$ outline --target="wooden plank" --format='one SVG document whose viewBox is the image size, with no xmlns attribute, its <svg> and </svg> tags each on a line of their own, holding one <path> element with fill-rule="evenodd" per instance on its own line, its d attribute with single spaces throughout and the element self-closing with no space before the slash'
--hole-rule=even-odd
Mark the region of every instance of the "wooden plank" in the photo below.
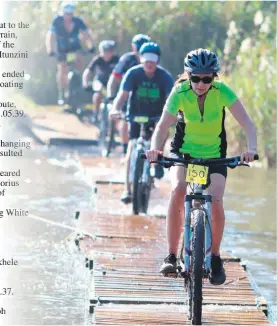
<svg viewBox="0 0 277 326">
<path fill-rule="evenodd" d="M 120 304 L 118 305 L 111 304 L 98 307 L 95 308 L 96 324 L 99 325 L 128 325 L 132 326 L 145 325 L 190 325 L 190 322 L 187 318 L 187 308 L 179 305 L 133 305 L 135 304 L 125 305 Z M 243 310 L 228 306 L 229 307 L 219 307 L 203 306 L 203 325 L 263 325 L 268 323 L 264 315 L 260 314 L 255 307 L 248 307 Z"/>
<path fill-rule="evenodd" d="M 120 194 L 123 188 L 120 179 L 115 175 L 111 175 L 115 168 L 113 161 L 104 160 L 98 161 L 94 159 L 84 162 L 85 167 L 99 165 L 103 164 L 108 169 L 103 171 L 103 179 L 96 178 L 97 196 L 95 210 L 81 213 L 78 220 L 79 228 L 89 233 L 98 235 L 94 239 L 87 237 L 80 242 L 80 248 L 92 263 L 94 267 L 91 272 L 92 284 L 92 290 L 90 294 L 90 303 L 94 308 L 94 316 L 97 325 L 183 325 L 190 324 L 186 316 L 187 302 L 187 295 L 185 291 L 183 278 L 167 278 L 159 274 L 159 268 L 163 259 L 167 254 L 167 247 L 165 237 L 165 220 L 154 218 L 150 216 L 135 216 L 131 214 L 131 204 L 127 207 L 119 202 Z M 240 263 L 240 259 L 231 256 L 227 253 L 222 253 L 227 277 L 225 284 L 218 286 L 212 286 L 207 279 L 203 283 L 203 324 L 212 325 L 246 325 L 269 324 L 264 314 L 257 309 L 255 300 L 256 295 L 249 282 L 245 268 Z M 167 199 L 170 193 L 170 185 L 160 182 L 151 194 L 151 206 Z M 116 165 L 121 161 L 117 158 Z"/>
</svg>

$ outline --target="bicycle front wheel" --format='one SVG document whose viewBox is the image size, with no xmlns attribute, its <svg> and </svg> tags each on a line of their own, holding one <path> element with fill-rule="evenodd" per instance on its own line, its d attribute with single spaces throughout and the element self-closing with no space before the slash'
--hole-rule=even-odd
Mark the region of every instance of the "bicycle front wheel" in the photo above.
<svg viewBox="0 0 277 326">
<path fill-rule="evenodd" d="M 152 185 L 153 180 L 150 175 L 150 163 L 146 161 L 144 161 L 144 168 L 148 169 L 147 170 L 146 174 L 147 176 L 142 184 L 142 212 L 146 214 L 147 214 L 148 207 L 149 203 L 150 196 Z"/>
<path fill-rule="evenodd" d="M 202 299 L 203 301 L 202 292 L 203 269 L 204 259 L 204 225 L 205 213 L 202 209 L 197 209 L 192 212 L 192 218 L 193 232 L 191 246 L 191 273 L 189 277 L 189 287 L 188 285 L 189 293 L 189 306 L 192 325 L 201 325 L 202 313 Z"/>
<path fill-rule="evenodd" d="M 100 146 L 102 149 L 105 148 L 106 144 L 106 139 L 108 132 L 108 112 L 106 104 L 105 104 L 103 108 L 99 110 L 101 110 L 100 130 L 99 139 Z"/>
<path fill-rule="evenodd" d="M 143 151 L 142 150 L 138 150 L 137 152 L 134 170 L 133 181 L 133 214 L 138 215 L 142 208 L 142 181 L 143 168 L 144 164 L 144 160 L 141 159 L 140 155 Z"/>
<path fill-rule="evenodd" d="M 106 147 L 106 151 L 105 156 L 107 157 L 109 156 L 111 152 L 113 147 L 114 147 L 115 135 L 115 129 L 116 131 L 115 125 L 115 121 L 113 120 L 109 120 L 109 130 L 107 143 Z"/>
</svg>

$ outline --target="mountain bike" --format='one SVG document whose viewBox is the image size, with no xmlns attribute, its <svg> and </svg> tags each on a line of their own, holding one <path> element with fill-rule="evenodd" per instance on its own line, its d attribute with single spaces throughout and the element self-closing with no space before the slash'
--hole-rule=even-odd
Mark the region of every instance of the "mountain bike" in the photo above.
<svg viewBox="0 0 277 326">
<path fill-rule="evenodd" d="M 99 116 L 100 114 L 99 129 L 99 144 L 101 148 L 102 156 L 108 157 L 110 154 L 112 149 L 115 145 L 116 121 L 109 119 L 109 110 L 111 109 L 112 105 L 109 99 L 105 96 L 104 100 L 102 103 L 101 102 Z"/>
<path fill-rule="evenodd" d="M 92 116 L 91 110 L 84 109 L 83 104 L 83 98 L 82 77 L 80 72 L 76 69 L 75 64 L 77 56 L 77 52 L 69 52 L 66 56 L 66 60 L 68 67 L 68 76 L 67 74 L 68 82 L 68 90 L 66 94 L 66 101 L 67 107 L 63 108 L 63 112 L 76 115 L 79 120 L 84 123 L 90 123 L 91 119 L 91 114 Z M 88 55 L 91 51 L 83 50 L 80 52 L 84 55 Z M 53 56 L 59 56 L 56 52 Z M 60 105 L 64 107 L 64 104 Z"/>
<path fill-rule="evenodd" d="M 150 127 L 150 130 L 147 130 L 149 123 L 156 123 L 160 118 L 160 116 L 156 117 L 136 116 L 131 119 L 140 125 L 140 133 L 139 138 L 134 140 L 131 154 L 130 165 L 130 172 L 129 179 L 132 184 L 133 188 L 133 195 L 132 208 L 134 214 L 138 214 L 141 212 L 146 214 L 147 213 L 151 189 L 153 182 L 153 176 L 150 172 L 150 162 L 141 160 L 141 154 L 150 148 L 151 137 L 153 132 L 154 128 Z"/>
<path fill-rule="evenodd" d="M 211 216 L 211 210 L 212 196 L 207 194 L 206 190 L 210 184 L 209 166 L 216 165 L 224 165 L 231 168 L 239 166 L 250 166 L 245 163 L 240 163 L 240 156 L 228 158 L 214 159 L 177 159 L 160 156 L 157 163 L 168 169 L 176 164 L 183 164 L 187 169 L 186 180 L 190 189 L 190 194 L 185 196 L 184 236 L 182 242 L 182 247 L 179 258 L 180 264 L 178 268 L 178 276 L 184 278 L 184 282 L 185 288 L 188 294 L 188 302 L 189 304 L 188 317 L 191 321 L 192 325 L 201 325 L 202 313 L 202 280 L 209 278 L 211 270 L 212 225 Z M 253 159 L 259 160 L 257 153 Z M 145 159 L 145 153 L 140 156 Z"/>
</svg>

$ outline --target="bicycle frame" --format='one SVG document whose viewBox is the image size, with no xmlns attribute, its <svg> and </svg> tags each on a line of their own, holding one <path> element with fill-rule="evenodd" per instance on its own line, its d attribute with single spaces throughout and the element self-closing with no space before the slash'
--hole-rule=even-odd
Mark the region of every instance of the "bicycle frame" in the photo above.
<svg viewBox="0 0 277 326">
<path fill-rule="evenodd" d="M 192 194 L 185 195 L 185 205 L 184 234 L 184 251 L 183 249 L 184 268 L 185 276 L 188 276 L 190 272 L 190 258 L 191 254 L 190 249 L 190 243 L 192 232 L 191 219 L 192 211 L 195 209 L 200 209 L 204 211 L 205 217 L 205 242 L 204 265 L 204 277 L 208 277 L 211 269 L 211 253 L 212 237 L 211 228 L 212 224 L 211 217 L 211 209 L 212 195 L 207 195 L 201 184 L 193 184 Z"/>
<path fill-rule="evenodd" d="M 134 140 L 133 145 L 133 147 L 131 157 L 131 164 L 135 161 L 135 155 L 140 152 L 143 151 L 148 150 L 150 149 L 151 139 L 147 140 L 146 137 L 145 131 L 146 125 L 146 123 L 140 123 L 140 133 L 139 138 Z M 143 167 L 142 182 L 147 182 L 147 181 L 149 174 L 150 167 L 150 163 L 149 161 L 145 161 Z M 133 171 L 132 167 L 131 169 L 130 167 L 130 179 L 132 182 Z M 134 159 L 132 159 L 132 155 L 133 157 Z"/>
</svg>

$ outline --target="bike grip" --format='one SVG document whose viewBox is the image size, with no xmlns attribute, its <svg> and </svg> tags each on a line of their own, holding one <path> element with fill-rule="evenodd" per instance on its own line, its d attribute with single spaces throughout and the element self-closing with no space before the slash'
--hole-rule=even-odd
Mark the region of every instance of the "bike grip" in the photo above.
<svg viewBox="0 0 277 326">
<path fill-rule="evenodd" d="M 146 154 L 145 153 L 141 153 L 140 156 L 141 159 L 147 159 Z M 162 160 L 163 159 L 163 155 L 161 154 L 159 154 L 158 157 L 158 161 Z"/>
</svg>

